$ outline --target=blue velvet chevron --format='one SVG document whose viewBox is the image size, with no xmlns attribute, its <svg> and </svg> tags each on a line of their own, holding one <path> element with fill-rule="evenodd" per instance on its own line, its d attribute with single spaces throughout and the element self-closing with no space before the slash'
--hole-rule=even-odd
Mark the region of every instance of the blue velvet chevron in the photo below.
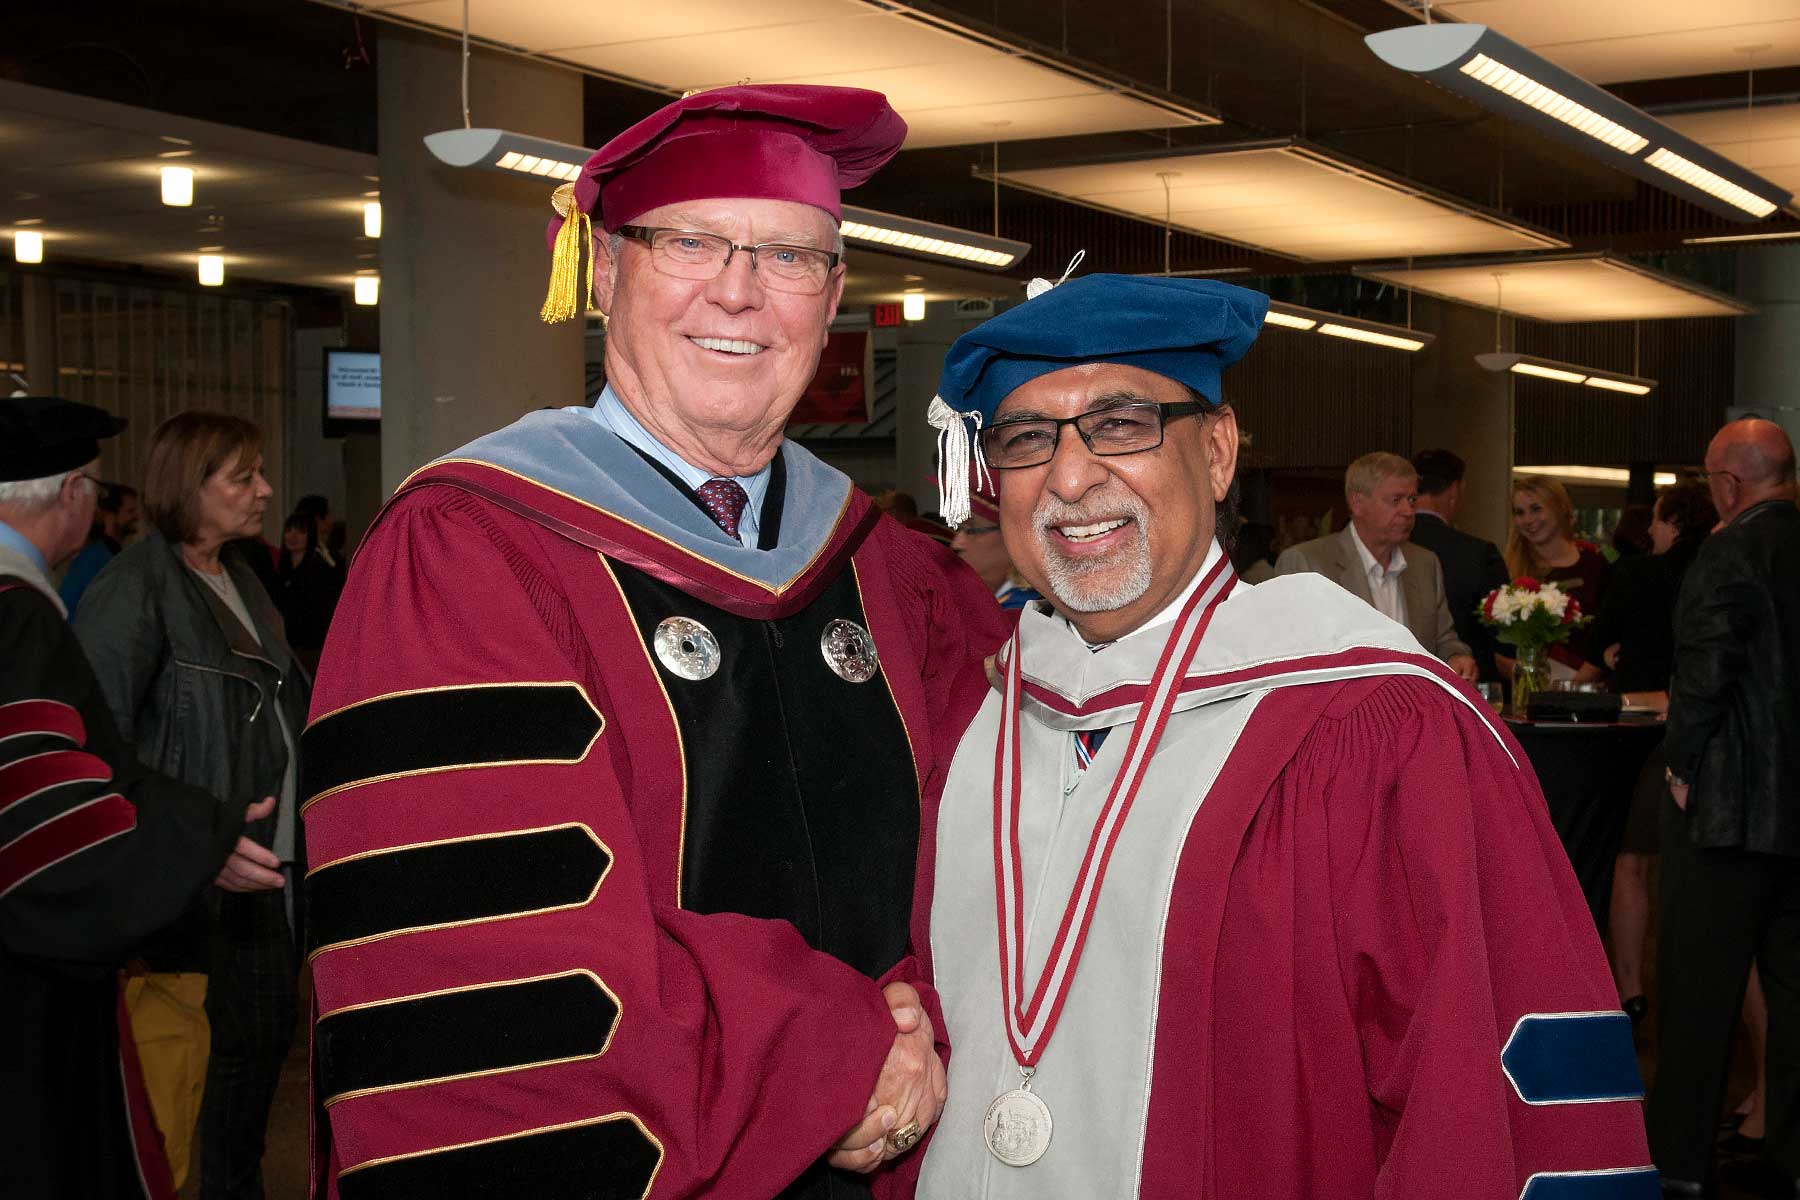
<svg viewBox="0 0 1800 1200">
<path fill-rule="evenodd" d="M 1521 1193 L 1520 1200 L 1660 1200 L 1661 1190 L 1658 1171 L 1647 1166 L 1638 1168 L 1598 1171 L 1559 1173 L 1542 1173 L 1531 1176 Z"/>
<path fill-rule="evenodd" d="M 1519 1097 L 1528 1104 L 1540 1105 L 1635 1100 L 1643 1098 L 1643 1087 L 1636 1060 L 1629 1018 L 1623 1012 L 1530 1014 L 1520 1018 L 1500 1055 L 1503 1068 Z"/>
</svg>

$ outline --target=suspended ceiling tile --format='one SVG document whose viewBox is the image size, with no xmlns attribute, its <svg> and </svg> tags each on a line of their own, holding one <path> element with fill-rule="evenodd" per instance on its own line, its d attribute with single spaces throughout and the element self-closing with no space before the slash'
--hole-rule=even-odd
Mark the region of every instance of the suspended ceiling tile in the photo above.
<svg viewBox="0 0 1800 1200">
<path fill-rule="evenodd" d="M 1661 120 L 1682 133 L 1800 197 L 1800 103 L 1755 108 L 1748 112 L 1742 109 L 1662 116 Z"/>
<path fill-rule="evenodd" d="M 525 0 L 488 0 L 469 7 L 471 35 L 672 94 L 748 81 L 858 86 L 883 91 L 909 124 L 908 148 L 1214 124 L 1217 120 L 1199 109 L 1164 102 L 1088 73 L 1072 63 L 1053 63 L 934 17 L 867 0 L 775 0 L 746 5 L 736 0 L 659 0 L 637 5 L 551 5 Z M 376 1 L 368 11 L 455 34 L 461 32 L 461 0 Z"/>
<path fill-rule="evenodd" d="M 1605 256 L 1572 256 L 1527 260 L 1513 260 L 1409 268 L 1403 265 L 1358 267 L 1355 274 L 1465 304 L 1547 322 L 1599 321 L 1736 316 L 1752 311 L 1748 306 L 1673 276 Z"/>
<path fill-rule="evenodd" d="M 1064 167 L 1007 171 L 1002 163 L 1001 182 L 1161 225 L 1166 218 L 1179 229 L 1307 261 L 1339 261 L 1372 257 L 1419 257 L 1561 248 L 1567 244 L 1549 235 L 1504 220 L 1462 203 L 1386 176 L 1311 147 L 1282 143 Z M 1162 173 L 1168 173 L 1166 201 Z"/>
<path fill-rule="evenodd" d="M 1441 0 L 1432 7 L 1459 20 L 1487 25 L 1569 70 L 1597 83 L 1742 71 L 1750 61 L 1760 68 L 1800 64 L 1800 4 L 1793 0 L 1464 0 Z M 1742 47 L 1763 46 L 1749 58 Z"/>
</svg>

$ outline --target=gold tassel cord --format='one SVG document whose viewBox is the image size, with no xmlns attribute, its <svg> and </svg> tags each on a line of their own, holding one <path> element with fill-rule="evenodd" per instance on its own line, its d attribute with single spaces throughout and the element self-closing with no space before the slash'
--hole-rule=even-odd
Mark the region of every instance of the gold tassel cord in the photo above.
<svg viewBox="0 0 1800 1200">
<path fill-rule="evenodd" d="M 539 316 L 545 323 L 559 323 L 573 318 L 592 305 L 594 268 L 591 217 L 575 204 L 572 184 L 563 184 L 552 193 L 552 206 L 563 219 L 553 247 L 551 276 L 546 298 Z M 582 300 L 581 287 L 583 281 L 582 262 L 584 243 L 587 247 L 586 302 Z"/>
</svg>

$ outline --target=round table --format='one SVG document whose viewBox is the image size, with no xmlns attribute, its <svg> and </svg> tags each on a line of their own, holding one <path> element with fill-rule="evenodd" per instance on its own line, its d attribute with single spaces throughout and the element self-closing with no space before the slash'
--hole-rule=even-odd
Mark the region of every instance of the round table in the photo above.
<svg viewBox="0 0 1800 1200">
<path fill-rule="evenodd" d="M 1581 723 L 1521 720 L 1508 716 L 1505 721 L 1531 761 L 1547 801 L 1550 816 L 1583 891 L 1599 933 L 1606 935 L 1614 864 L 1620 848 L 1634 790 L 1643 762 L 1664 736 L 1664 724 L 1657 720 L 1627 718 L 1613 723 Z"/>
</svg>

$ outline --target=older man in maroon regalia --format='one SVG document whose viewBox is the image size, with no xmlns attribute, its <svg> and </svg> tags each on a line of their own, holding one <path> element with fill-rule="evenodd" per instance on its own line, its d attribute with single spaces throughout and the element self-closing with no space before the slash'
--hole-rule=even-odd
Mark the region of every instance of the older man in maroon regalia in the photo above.
<svg viewBox="0 0 1800 1200">
<path fill-rule="evenodd" d="M 558 201 L 551 320 L 579 309 L 590 219 L 598 307 L 608 315 L 607 388 L 594 407 L 538 412 L 427 467 L 403 484 L 360 550 L 324 656 L 304 758 L 316 1018 L 314 1090 L 330 1117 L 316 1147 L 320 1193 L 331 1196 L 844 1197 L 868 1194 L 870 1169 L 878 1191 L 909 1191 L 912 1146 L 944 1097 L 919 866 L 956 727 L 980 698 L 955 692 L 951 676 L 998 644 L 1001 620 L 981 584 L 944 548 L 878 514 L 848 479 L 781 437 L 787 415 L 812 376 L 843 286 L 838 189 L 859 183 L 899 149 L 905 125 L 876 92 L 773 86 L 717 89 L 671 104 L 601 149 Z"/>
</svg>

